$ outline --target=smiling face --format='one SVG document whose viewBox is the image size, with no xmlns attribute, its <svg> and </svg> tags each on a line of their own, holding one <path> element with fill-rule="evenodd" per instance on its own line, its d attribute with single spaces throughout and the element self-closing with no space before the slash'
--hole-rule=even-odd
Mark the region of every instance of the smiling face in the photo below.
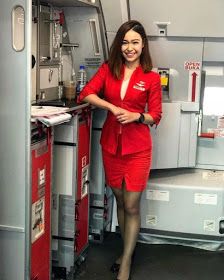
<svg viewBox="0 0 224 280">
<path fill-rule="evenodd" d="M 144 46 L 142 38 L 140 34 L 132 30 L 129 30 L 125 35 L 122 43 L 121 50 L 123 56 L 125 60 L 125 64 L 130 67 L 137 67 L 140 63 L 140 56 L 142 52 L 142 49 Z"/>
</svg>

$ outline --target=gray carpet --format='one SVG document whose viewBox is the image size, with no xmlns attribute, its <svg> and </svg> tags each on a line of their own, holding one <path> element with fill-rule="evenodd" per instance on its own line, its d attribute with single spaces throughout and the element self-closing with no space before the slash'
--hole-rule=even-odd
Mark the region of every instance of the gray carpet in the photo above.
<svg viewBox="0 0 224 280">
<path fill-rule="evenodd" d="M 189 247 L 169 245 L 153 245 L 138 243 L 136 249 L 136 253 L 133 265 L 132 274 L 132 280 L 215 280 L 224 280 L 224 252 L 216 252 L 206 251 Z M 122 244 L 119 234 L 112 233 L 105 237 L 103 244 L 90 244 L 86 259 L 82 264 L 77 271 L 74 279 L 79 280 L 114 280 L 116 275 L 110 272 L 110 266 L 120 253 Z"/>
</svg>

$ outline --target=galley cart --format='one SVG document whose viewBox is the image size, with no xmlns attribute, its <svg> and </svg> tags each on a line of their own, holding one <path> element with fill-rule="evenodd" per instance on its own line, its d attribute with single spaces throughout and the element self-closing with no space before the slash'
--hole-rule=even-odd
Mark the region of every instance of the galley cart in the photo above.
<svg viewBox="0 0 224 280">
<path fill-rule="evenodd" d="M 52 218 L 52 232 L 53 236 L 52 243 L 53 273 L 56 277 L 59 276 L 63 279 L 72 276 L 76 269 L 76 267 L 85 257 L 88 245 L 89 209 L 89 173 L 91 121 L 91 110 L 85 109 L 74 111 L 72 120 L 68 123 L 59 126 L 55 128 L 54 139 L 54 152 L 53 191 Z"/>
<path fill-rule="evenodd" d="M 106 117 L 107 111 L 102 109 L 95 109 L 93 112 L 92 137 L 91 149 L 90 182 L 91 182 L 90 189 L 90 219 L 89 230 L 90 240 L 97 243 L 103 241 L 105 232 L 111 231 L 112 216 L 113 204 L 113 195 L 111 189 L 106 186 L 105 181 L 105 177 L 102 159 L 102 156 L 100 142 L 102 127 Z"/>
<path fill-rule="evenodd" d="M 50 265 L 51 247 L 51 214 L 51 166 L 52 142 L 51 129 L 40 124 L 33 127 L 32 131 L 31 140 L 32 162 L 32 196 L 31 219 L 31 280 L 46 279 L 46 280 L 50 279 L 51 263 Z"/>
</svg>

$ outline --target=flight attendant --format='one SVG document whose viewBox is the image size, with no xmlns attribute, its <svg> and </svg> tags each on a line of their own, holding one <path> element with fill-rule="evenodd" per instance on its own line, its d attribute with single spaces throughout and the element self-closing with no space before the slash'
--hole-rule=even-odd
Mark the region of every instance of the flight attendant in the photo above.
<svg viewBox="0 0 224 280">
<path fill-rule="evenodd" d="M 149 51 L 148 42 L 145 31 L 141 23 L 134 20 L 130 20 L 121 25 L 117 33 L 110 49 L 108 61 L 104 62 L 97 72 L 84 88 L 79 97 L 79 101 L 84 101 L 107 110 L 107 117 L 102 130 L 101 141 L 103 160 L 107 185 L 111 187 L 117 202 L 117 211 L 118 221 L 123 241 L 123 251 L 110 269 L 114 272 L 118 272 L 116 280 L 126 280 L 130 279 L 130 274 L 132 257 L 136 244 L 140 227 L 140 200 L 142 192 L 146 187 L 147 181 L 149 176 L 152 156 L 152 143 L 149 126 L 158 125 L 161 118 L 161 91 L 160 78 L 159 74 L 152 71 L 152 63 Z M 103 98 L 99 97 L 99 92 L 103 92 Z"/>
</svg>

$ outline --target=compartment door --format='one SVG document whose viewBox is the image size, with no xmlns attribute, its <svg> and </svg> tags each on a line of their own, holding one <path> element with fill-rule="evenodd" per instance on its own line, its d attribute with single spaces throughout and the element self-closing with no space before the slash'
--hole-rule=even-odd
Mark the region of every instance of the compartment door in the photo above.
<svg viewBox="0 0 224 280">
<path fill-rule="evenodd" d="M 30 141 L 30 110 L 31 88 L 31 29 L 32 1 L 25 0 L 15 1 L 2 0 L 0 11 L 0 24 L 1 28 L 0 37 L 1 44 L 0 53 L 0 63 L 1 67 L 0 80 L 0 143 L 1 166 L 0 171 L 1 184 L 0 193 L 0 262 L 1 264 L 0 279 L 29 279 L 29 260 L 28 262 L 30 241 L 28 224 L 30 211 Z"/>
</svg>

